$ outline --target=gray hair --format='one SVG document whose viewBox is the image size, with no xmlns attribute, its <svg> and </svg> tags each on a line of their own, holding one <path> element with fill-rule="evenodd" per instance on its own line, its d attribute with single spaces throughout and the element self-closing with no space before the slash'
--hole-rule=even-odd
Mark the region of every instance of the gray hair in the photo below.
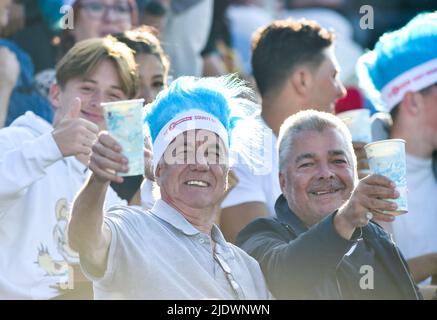
<svg viewBox="0 0 437 320">
<path fill-rule="evenodd" d="M 279 172 L 285 172 L 293 146 L 294 140 L 297 134 L 304 131 L 313 131 L 322 132 L 324 129 L 331 128 L 337 129 L 345 139 L 347 143 L 351 157 L 352 163 L 356 172 L 356 157 L 353 148 L 351 135 L 345 124 L 337 117 L 329 113 L 313 110 L 303 110 L 287 118 L 281 126 L 278 139 L 279 165 Z"/>
</svg>

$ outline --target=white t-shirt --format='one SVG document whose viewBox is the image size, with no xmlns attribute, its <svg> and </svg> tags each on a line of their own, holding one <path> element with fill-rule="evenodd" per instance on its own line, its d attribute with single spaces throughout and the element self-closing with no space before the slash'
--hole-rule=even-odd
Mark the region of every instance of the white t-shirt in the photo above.
<svg viewBox="0 0 437 320">
<path fill-rule="evenodd" d="M 432 159 L 420 159 L 407 154 L 406 161 L 407 167 L 408 205 L 408 213 L 398 216 L 392 224 L 393 234 L 397 244 L 406 259 L 408 259 L 431 253 L 437 253 L 437 181 L 434 176 L 432 170 Z"/>
<path fill-rule="evenodd" d="M 69 281 L 69 269 L 66 260 L 73 264 L 78 262 L 77 254 L 67 247 L 66 228 L 70 213 L 69 207 L 76 193 L 80 189 L 89 173 L 86 167 L 73 157 L 63 158 L 61 153 L 51 134 L 53 126 L 30 111 L 16 120 L 8 127 L 0 130 L 0 294 L 0 299 L 46 299 L 54 297 L 58 294 L 59 285 Z M 106 206 L 124 203 L 111 188 L 108 192 Z"/>
<path fill-rule="evenodd" d="M 235 165 L 232 169 L 235 173 L 238 179 L 238 183 L 229 193 L 222 204 L 222 208 L 226 208 L 244 203 L 253 202 L 261 202 L 265 203 L 268 209 L 270 216 L 276 216 L 274 207 L 275 203 L 281 192 L 279 181 L 279 169 L 277 143 L 277 138 L 260 116 L 258 116 L 258 119 L 266 130 L 263 131 L 268 134 L 264 139 L 268 140 L 265 144 L 262 156 L 262 161 L 265 169 L 255 173 L 248 165 L 240 162 Z"/>
</svg>

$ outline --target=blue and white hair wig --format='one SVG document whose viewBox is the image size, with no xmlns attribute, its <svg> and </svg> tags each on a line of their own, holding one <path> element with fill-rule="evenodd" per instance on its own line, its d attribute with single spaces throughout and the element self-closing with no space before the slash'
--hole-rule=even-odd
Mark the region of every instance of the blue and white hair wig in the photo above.
<svg viewBox="0 0 437 320">
<path fill-rule="evenodd" d="M 248 161 L 253 163 L 257 161 L 253 154 L 253 150 L 264 148 L 260 143 L 261 139 L 259 125 L 253 118 L 259 111 L 259 106 L 251 100 L 253 92 L 243 81 L 232 75 L 220 77 L 199 78 L 191 77 L 181 77 L 177 79 L 165 90 L 160 93 L 152 104 L 146 109 L 145 121 L 148 126 L 153 148 L 153 161 L 155 170 L 167 147 L 176 136 L 186 131 L 194 129 L 205 129 L 216 133 L 230 150 L 230 154 L 235 150 Z M 237 123 L 244 124 L 245 130 L 239 129 Z M 231 156 L 231 163 L 236 160 Z"/>
<path fill-rule="evenodd" d="M 374 50 L 369 51 L 360 57 L 357 64 L 357 72 L 360 84 L 368 96 L 379 110 L 389 112 L 401 101 L 407 91 L 418 91 L 436 83 L 437 79 L 437 11 L 430 13 L 422 13 L 417 16 L 401 29 L 383 34 L 376 44 Z"/>
</svg>

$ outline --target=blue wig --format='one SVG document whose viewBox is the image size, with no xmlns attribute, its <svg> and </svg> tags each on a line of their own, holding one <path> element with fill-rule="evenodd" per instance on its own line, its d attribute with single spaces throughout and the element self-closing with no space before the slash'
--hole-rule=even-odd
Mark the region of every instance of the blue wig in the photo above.
<svg viewBox="0 0 437 320">
<path fill-rule="evenodd" d="M 245 98 L 250 96 L 252 93 L 251 89 L 245 85 L 245 83 L 234 76 L 230 75 L 216 78 L 211 77 L 207 78 L 183 77 L 178 78 L 171 84 L 169 88 L 160 93 L 153 104 L 149 105 L 146 113 L 145 120 L 149 127 L 152 143 L 154 143 L 157 136 L 166 123 L 167 123 L 180 113 L 193 109 L 197 109 L 213 115 L 221 122 L 228 132 L 229 138 L 237 121 L 252 113 L 256 107 L 253 102 Z"/>
<path fill-rule="evenodd" d="M 244 82 L 233 75 L 223 76 L 224 77 L 208 78 L 180 77 L 171 84 L 169 88 L 161 92 L 153 103 L 147 107 L 145 120 L 155 150 L 155 142 L 161 131 L 166 125 L 180 114 L 195 109 L 211 114 L 220 121 L 227 133 L 229 146 L 229 162 L 231 166 L 241 161 L 247 164 L 252 171 L 260 173 L 270 169 L 266 161 L 266 151 L 272 148 L 265 144 L 271 141 L 266 137 L 271 137 L 271 130 L 262 125 L 258 118 L 260 110 L 260 106 L 251 100 L 253 92 Z M 162 150 L 158 149 L 154 156 L 159 157 Z M 159 159 L 154 159 L 156 170 L 156 164 Z"/>
<path fill-rule="evenodd" d="M 380 37 L 373 50 L 366 53 L 359 59 L 357 66 L 357 70 L 360 86 L 364 89 L 371 100 L 376 104 L 379 109 L 386 109 L 380 99 L 380 93 L 386 84 L 400 75 L 415 67 L 433 59 L 437 58 L 437 11 L 432 13 L 423 13 L 418 15 L 406 25 L 400 29 L 395 31 L 386 33 Z"/>
</svg>

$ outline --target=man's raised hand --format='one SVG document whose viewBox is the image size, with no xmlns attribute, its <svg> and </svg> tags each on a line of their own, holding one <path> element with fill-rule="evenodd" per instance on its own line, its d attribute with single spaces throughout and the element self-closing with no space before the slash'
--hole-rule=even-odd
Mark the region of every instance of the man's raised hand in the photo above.
<svg viewBox="0 0 437 320">
<path fill-rule="evenodd" d="M 90 156 L 93 143 L 96 141 L 99 129 L 97 125 L 87 120 L 80 117 L 81 105 L 81 101 L 79 98 L 75 98 L 74 102 L 67 108 L 61 116 L 61 120 L 57 123 L 53 132 L 52 133 L 55 141 L 64 157 L 70 156 L 81 155 Z"/>
</svg>

